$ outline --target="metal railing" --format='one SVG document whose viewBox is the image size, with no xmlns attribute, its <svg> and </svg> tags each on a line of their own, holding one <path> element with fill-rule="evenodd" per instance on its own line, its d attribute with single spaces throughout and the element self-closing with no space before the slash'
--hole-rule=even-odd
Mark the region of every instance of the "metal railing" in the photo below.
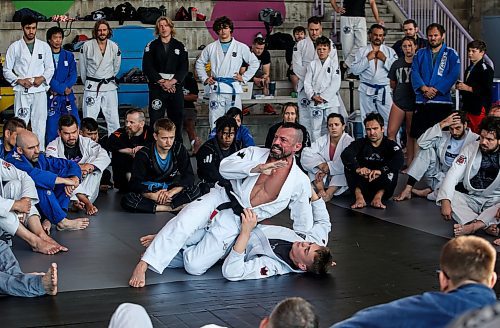
<svg viewBox="0 0 500 328">
<path fill-rule="evenodd" d="M 425 32 L 425 27 L 432 23 L 438 23 L 444 26 L 446 33 L 445 43 L 456 50 L 460 58 L 462 64 L 461 75 L 461 80 L 463 80 L 463 74 L 468 64 L 467 49 L 467 43 L 473 40 L 472 36 L 468 32 L 440 0 L 394 0 L 394 2 L 400 9 L 405 16 L 410 19 L 414 19 L 421 28 L 421 34 Z M 493 67 L 493 62 L 485 55 L 486 62 Z"/>
<path fill-rule="evenodd" d="M 315 0 L 314 3 L 312 10 L 312 16 L 314 16 L 323 17 L 325 9 L 324 0 Z"/>
</svg>

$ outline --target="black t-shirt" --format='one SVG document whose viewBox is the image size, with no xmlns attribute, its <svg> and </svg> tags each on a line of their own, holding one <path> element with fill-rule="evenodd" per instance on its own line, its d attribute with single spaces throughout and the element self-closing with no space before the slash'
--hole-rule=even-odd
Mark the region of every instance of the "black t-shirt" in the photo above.
<svg viewBox="0 0 500 328">
<path fill-rule="evenodd" d="M 416 98 L 412 85 L 411 80 L 411 70 L 412 64 L 406 62 L 404 58 L 400 58 L 395 62 L 393 63 L 388 74 L 389 79 L 397 82 L 395 88 L 393 92 L 393 100 L 396 105 L 400 108 L 404 110 L 414 110 Z"/>
<path fill-rule="evenodd" d="M 198 87 L 198 83 L 196 81 L 192 72 L 188 72 L 188 73 L 184 81 L 183 89 L 184 95 L 191 94 L 195 94 L 197 95 L 199 91 Z M 194 102 L 188 101 L 184 101 L 184 108 L 195 108 Z"/>
<path fill-rule="evenodd" d="M 345 12 L 342 16 L 359 17 L 365 17 L 365 4 L 366 0 L 344 0 L 343 3 L 343 7 L 345 8 Z"/>
<path fill-rule="evenodd" d="M 260 56 L 255 55 L 259 61 L 259 67 L 256 73 L 255 72 L 255 76 L 258 76 L 263 74 L 263 66 L 271 63 L 271 57 L 269 51 L 266 49 L 265 49 Z M 248 63 L 244 62 L 243 61 L 242 67 L 247 67 L 249 66 Z"/>
<path fill-rule="evenodd" d="M 490 154 L 482 153 L 481 166 L 477 174 L 470 180 L 471 186 L 477 189 L 485 189 L 493 183 L 497 176 L 500 169 L 500 166 L 498 156 L 498 151 Z"/>
<path fill-rule="evenodd" d="M 271 247 L 273 251 L 277 256 L 288 264 L 291 268 L 296 269 L 298 268 L 296 266 L 290 258 L 289 254 L 292 248 L 293 243 L 288 241 L 277 239 L 269 239 L 269 242 Z"/>
<path fill-rule="evenodd" d="M 79 143 L 78 141 L 74 147 L 69 147 L 65 145 L 64 146 L 64 154 L 67 159 L 72 161 L 76 163 L 80 162 L 83 156 L 80 150 Z"/>
</svg>

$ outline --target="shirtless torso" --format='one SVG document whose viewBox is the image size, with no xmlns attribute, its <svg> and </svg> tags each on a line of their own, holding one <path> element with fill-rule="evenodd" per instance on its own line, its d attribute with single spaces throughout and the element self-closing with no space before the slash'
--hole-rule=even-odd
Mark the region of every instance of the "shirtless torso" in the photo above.
<svg viewBox="0 0 500 328">
<path fill-rule="evenodd" d="M 274 167 L 270 169 L 269 176 L 265 171 L 260 175 L 251 192 L 250 199 L 252 207 L 271 202 L 276 200 L 289 173 L 293 164 L 293 160 L 287 161 L 272 161 L 272 159 L 268 159 L 267 163 L 262 166 L 264 167 L 270 164 Z M 276 165 L 286 165 L 280 168 Z"/>
</svg>

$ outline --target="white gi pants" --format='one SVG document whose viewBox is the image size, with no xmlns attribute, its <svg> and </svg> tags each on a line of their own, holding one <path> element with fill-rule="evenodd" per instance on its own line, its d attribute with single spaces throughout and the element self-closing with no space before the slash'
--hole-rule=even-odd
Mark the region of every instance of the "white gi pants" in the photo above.
<svg viewBox="0 0 500 328">
<path fill-rule="evenodd" d="M 165 268 L 169 266 L 180 250 L 190 245 L 197 244 L 193 249 L 189 248 L 184 251 L 184 265 L 187 272 L 193 274 L 201 274 L 214 264 L 230 249 L 230 245 L 239 233 L 239 229 L 234 222 L 239 222 L 239 218 L 230 209 L 221 211 L 211 219 L 217 206 L 230 201 L 223 187 L 215 186 L 210 192 L 187 205 L 177 216 L 172 219 L 161 229 L 143 255 L 142 260 L 146 262 L 151 270 L 161 274 Z M 204 240 L 207 231 L 222 234 L 219 236 L 211 237 Z M 220 224 L 215 224 L 218 220 L 222 221 L 221 217 L 225 219 L 225 227 L 220 227 Z"/>
<path fill-rule="evenodd" d="M 383 98 L 384 90 L 380 89 L 377 94 L 368 94 L 363 91 L 359 90 L 360 105 L 361 121 L 363 122 L 367 115 L 367 114 L 375 111 L 382 115 L 384 122 L 384 126 L 387 127 L 392 103 L 392 98 L 391 91 L 389 86 L 385 86 L 385 99 Z M 365 132 L 364 124 L 362 124 L 363 128 L 363 132 Z M 387 129 L 386 129 L 384 134 L 387 135 Z"/>
<path fill-rule="evenodd" d="M 310 129 L 311 142 L 314 142 L 327 132 L 327 118 L 329 114 L 334 113 L 339 113 L 339 108 L 337 107 L 327 106 L 323 105 L 315 106 L 312 100 L 309 105 L 307 110 L 308 110 L 310 114 L 311 130 Z"/>
<path fill-rule="evenodd" d="M 298 92 L 298 99 L 299 119 L 299 123 L 304 126 L 311 136 L 312 139 L 312 119 L 311 112 L 309 107 L 311 103 L 311 102 L 308 98 L 303 88 L 302 90 Z"/>
<path fill-rule="evenodd" d="M 102 172 L 98 171 L 94 171 L 94 172 L 86 176 L 83 180 L 81 184 L 77 187 L 73 193 L 71 200 L 78 201 L 77 194 L 84 194 L 89 198 L 90 202 L 94 203 L 97 198 L 99 193 L 100 181 L 102 176 Z"/>
<path fill-rule="evenodd" d="M 8 212 L 6 217 L 0 217 L 0 228 L 8 233 L 13 236 L 15 235 L 19 226 L 20 222 L 16 213 L 12 212 Z M 4 193 L 3 197 L 7 199 L 20 200 L 22 193 L 22 185 L 21 181 L 17 180 L 12 180 L 5 184 L 3 188 Z M 32 204 L 29 214 L 24 222 L 24 225 L 27 226 L 30 218 L 34 215 L 40 215 L 34 204 Z"/>
<path fill-rule="evenodd" d="M 108 136 L 120 128 L 118 106 L 118 99 L 117 90 L 101 91 L 97 94 L 97 91 L 90 91 L 84 90 L 82 111 L 83 109 L 83 117 L 90 117 L 97 120 L 101 108 L 106 121 Z"/>
<path fill-rule="evenodd" d="M 343 56 L 345 63 L 348 67 L 351 67 L 358 49 L 367 45 L 367 34 L 366 19 L 363 17 L 352 17 L 340 16 L 340 32 Z"/>
<path fill-rule="evenodd" d="M 456 191 L 455 190 L 452 200 L 451 199 L 452 214 L 453 219 L 460 224 L 466 224 L 476 220 L 482 221 L 487 227 L 498 223 L 495 216 L 500 206 L 500 198 L 491 198 L 483 197 L 471 194 L 466 194 Z"/>
<path fill-rule="evenodd" d="M 236 107 L 242 109 L 241 94 L 235 94 L 235 98 L 233 103 L 233 94 L 218 94 L 215 92 L 211 92 L 209 98 L 209 116 L 210 130 L 215 129 L 215 122 L 218 118 L 222 116 L 232 107 Z"/>
<path fill-rule="evenodd" d="M 441 164 L 438 159 L 435 149 L 430 148 L 428 149 L 420 149 L 417 154 L 410 166 L 408 170 L 407 174 L 419 181 L 423 178 L 425 178 L 430 188 L 435 191 L 441 184 L 447 172 L 443 172 L 441 168 Z"/>
<path fill-rule="evenodd" d="M 15 116 L 25 121 L 26 125 L 31 121 L 32 130 L 38 137 L 41 151 L 45 150 L 45 140 L 47 116 L 48 111 L 47 104 L 47 96 L 45 92 L 30 93 L 26 93 L 22 91 L 15 91 L 14 110 Z"/>
<path fill-rule="evenodd" d="M 134 328 L 138 327 L 147 328 L 152 328 L 153 326 L 150 318 L 148 314 L 144 308 L 140 305 L 131 303 L 121 303 L 112 316 L 108 328 Z"/>
</svg>

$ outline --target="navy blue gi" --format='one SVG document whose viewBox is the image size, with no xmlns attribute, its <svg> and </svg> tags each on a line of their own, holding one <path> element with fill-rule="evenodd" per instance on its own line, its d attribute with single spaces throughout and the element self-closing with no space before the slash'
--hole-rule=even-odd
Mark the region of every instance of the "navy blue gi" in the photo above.
<svg viewBox="0 0 500 328">
<path fill-rule="evenodd" d="M 65 185 L 55 183 L 57 177 L 67 178 L 75 176 L 81 180 L 81 170 L 78 164 L 72 161 L 66 159 L 50 157 L 46 157 L 44 153 L 40 153 L 37 163 L 32 163 L 23 155 L 21 155 L 14 150 L 6 155 L 6 161 L 10 162 L 17 168 L 26 172 L 34 180 L 39 200 L 37 207 L 41 214 L 47 218 L 51 223 L 56 224 L 65 218 L 69 203 L 70 199 L 66 194 L 64 189 Z"/>
<path fill-rule="evenodd" d="M 46 144 L 48 144 L 58 136 L 58 121 L 61 116 L 67 114 L 73 115 L 77 121 L 77 124 L 80 125 L 80 121 L 73 91 L 67 96 L 64 92 L 66 88 L 72 88 L 76 82 L 77 78 L 77 73 L 76 62 L 73 54 L 63 49 L 60 50 L 58 63 L 54 63 L 55 71 L 50 83 L 50 89 L 48 93 L 48 111 L 46 133 Z M 51 94 L 55 91 L 56 95 Z"/>
</svg>

